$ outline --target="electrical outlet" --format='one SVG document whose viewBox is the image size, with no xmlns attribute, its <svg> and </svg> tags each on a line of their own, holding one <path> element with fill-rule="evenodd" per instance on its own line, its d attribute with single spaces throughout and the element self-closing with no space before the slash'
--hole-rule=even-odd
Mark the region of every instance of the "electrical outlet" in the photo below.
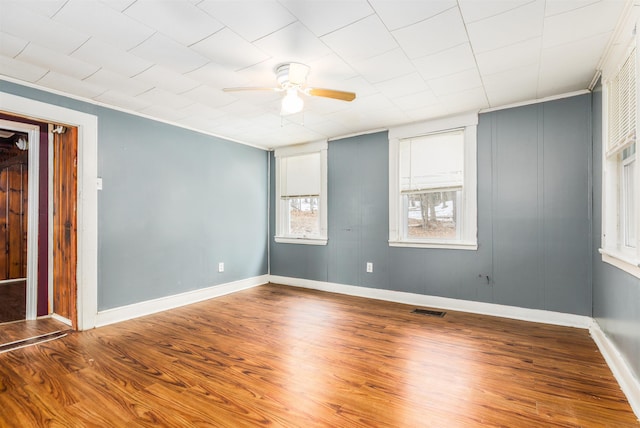
<svg viewBox="0 0 640 428">
<path fill-rule="evenodd" d="M 224 272 L 224 262 L 220 262 L 218 265 L 218 272 Z"/>
<path fill-rule="evenodd" d="M 366 272 L 368 273 L 372 273 L 373 271 L 373 263 L 371 262 L 367 262 L 366 265 Z"/>
</svg>

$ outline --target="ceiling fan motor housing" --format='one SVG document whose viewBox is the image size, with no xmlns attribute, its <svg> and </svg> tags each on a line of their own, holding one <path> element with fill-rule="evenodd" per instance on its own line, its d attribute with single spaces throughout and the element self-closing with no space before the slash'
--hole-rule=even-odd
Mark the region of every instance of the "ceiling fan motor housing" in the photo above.
<svg viewBox="0 0 640 428">
<path fill-rule="evenodd" d="M 275 72 L 278 83 L 284 89 L 295 87 L 299 88 L 305 84 L 309 69 L 308 65 L 293 62 L 295 63 L 286 63 L 276 66 Z"/>
</svg>

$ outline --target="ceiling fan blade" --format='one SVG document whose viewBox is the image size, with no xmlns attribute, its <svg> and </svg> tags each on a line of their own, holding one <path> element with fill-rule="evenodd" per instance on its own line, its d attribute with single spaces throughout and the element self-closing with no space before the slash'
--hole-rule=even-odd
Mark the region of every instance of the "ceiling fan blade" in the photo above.
<svg viewBox="0 0 640 428">
<path fill-rule="evenodd" d="M 282 88 L 272 87 L 233 87 L 229 88 L 223 88 L 222 91 L 227 92 L 253 91 L 270 91 L 277 92 L 282 91 Z"/>
<path fill-rule="evenodd" d="M 346 101 L 351 101 L 356 98 L 356 94 L 352 92 L 341 91 L 337 90 L 317 88 L 308 88 L 303 91 L 308 95 L 324 97 L 336 99 Z"/>
</svg>

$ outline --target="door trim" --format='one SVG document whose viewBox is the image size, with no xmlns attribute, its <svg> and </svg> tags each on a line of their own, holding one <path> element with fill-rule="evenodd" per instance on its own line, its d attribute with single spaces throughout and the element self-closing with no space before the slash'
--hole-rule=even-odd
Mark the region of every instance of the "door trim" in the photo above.
<svg viewBox="0 0 640 428">
<path fill-rule="evenodd" d="M 77 195 L 77 232 L 78 254 L 76 275 L 78 287 L 77 310 L 78 317 L 77 322 L 77 330 L 85 330 L 95 327 L 97 311 L 98 231 L 97 186 L 98 120 L 97 116 L 15 95 L 0 92 L 0 109 L 9 113 L 36 119 L 40 121 L 64 124 L 78 127 L 78 172 Z"/>
<path fill-rule="evenodd" d="M 28 155 L 28 179 L 27 190 L 28 196 L 27 219 L 27 260 L 26 283 L 26 307 L 25 318 L 30 321 L 37 318 L 38 265 L 38 246 L 39 196 L 39 172 L 40 126 L 0 119 L 0 127 L 6 129 L 14 131 L 27 133 L 29 146 Z"/>
</svg>

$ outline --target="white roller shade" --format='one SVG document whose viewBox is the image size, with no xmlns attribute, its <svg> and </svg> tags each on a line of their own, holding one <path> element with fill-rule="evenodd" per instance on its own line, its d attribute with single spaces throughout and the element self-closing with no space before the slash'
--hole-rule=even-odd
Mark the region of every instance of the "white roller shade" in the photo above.
<svg viewBox="0 0 640 428">
<path fill-rule="evenodd" d="M 400 141 L 399 163 L 400 175 L 400 189 L 402 193 L 408 193 L 429 190 L 462 188 L 463 184 L 464 152 L 464 133 L 461 129 L 452 131 L 423 136 Z"/>
<path fill-rule="evenodd" d="M 321 191 L 321 157 L 319 151 L 314 153 L 283 157 L 280 162 L 280 172 L 281 182 L 280 196 L 286 198 L 308 196 L 319 196 Z"/>
<path fill-rule="evenodd" d="M 634 48 L 623 65 L 615 76 L 608 84 L 608 130 L 607 155 L 624 148 L 629 144 L 635 140 L 636 135 L 636 51 Z"/>
</svg>

